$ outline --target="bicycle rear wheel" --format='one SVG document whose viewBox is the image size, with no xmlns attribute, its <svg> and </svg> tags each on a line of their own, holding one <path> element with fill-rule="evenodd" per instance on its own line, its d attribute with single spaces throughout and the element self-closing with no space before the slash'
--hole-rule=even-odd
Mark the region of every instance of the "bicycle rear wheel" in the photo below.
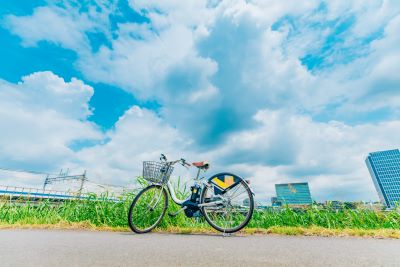
<svg viewBox="0 0 400 267">
<path fill-rule="evenodd" d="M 128 217 L 128 222 L 131 229 L 133 231 L 136 233 L 145 233 L 149 232 L 157 226 L 161 221 L 167 209 L 168 205 L 168 197 L 167 193 L 165 189 L 159 185 L 151 185 L 141 191 L 135 198 L 132 203 L 129 210 Z"/>
<path fill-rule="evenodd" d="M 237 185 L 225 192 L 221 192 L 220 190 L 215 190 L 214 185 L 209 187 L 205 187 L 202 193 L 202 203 L 207 203 L 211 205 L 207 206 L 203 206 L 201 210 L 207 222 L 214 228 L 219 231 L 226 233 L 232 233 L 240 230 L 248 224 L 252 216 L 254 208 L 254 204 L 253 195 L 247 183 L 241 180 Z M 213 202 L 220 204 L 212 205 Z"/>
</svg>

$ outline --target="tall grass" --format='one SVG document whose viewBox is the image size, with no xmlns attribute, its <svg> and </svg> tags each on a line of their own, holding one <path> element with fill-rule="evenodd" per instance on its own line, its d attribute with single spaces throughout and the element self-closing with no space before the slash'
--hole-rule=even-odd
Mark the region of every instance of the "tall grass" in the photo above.
<svg viewBox="0 0 400 267">
<path fill-rule="evenodd" d="M 23 199 L 12 202 L 0 198 L 0 224 L 56 224 L 64 222 L 71 223 L 89 223 L 94 226 L 107 227 L 127 227 L 127 216 L 130 205 L 137 191 L 121 195 L 118 202 L 108 200 L 115 197 L 105 193 L 100 195 L 90 194 L 89 199 L 81 200 L 70 200 L 56 203 L 45 200 L 34 203 L 27 202 Z M 322 209 L 316 205 L 307 209 L 295 210 L 288 207 L 278 210 L 255 210 L 248 227 L 252 228 L 265 229 L 273 227 L 300 227 L 304 228 L 319 227 L 330 229 L 361 229 L 365 230 L 380 229 L 391 229 L 400 230 L 400 213 L 395 211 L 376 211 L 364 209 L 343 209 L 338 211 L 331 209 Z M 158 227 L 164 229 L 169 227 L 186 228 L 210 228 L 203 218 L 188 218 L 181 212 L 177 217 L 165 216 Z M 181 183 L 181 179 L 178 179 L 175 190 L 178 197 L 182 199 L 186 198 L 189 194 L 187 185 Z M 173 213 L 181 208 L 173 203 L 170 198 L 168 211 Z M 139 187 L 147 187 L 147 182 L 141 178 L 137 179 Z"/>
<path fill-rule="evenodd" d="M 393 211 L 385 212 L 363 209 L 344 209 L 339 211 L 335 211 L 330 209 L 321 209 L 318 207 L 314 206 L 304 210 L 294 210 L 287 207 L 279 211 L 258 211 L 254 213 L 253 218 L 248 227 L 266 228 L 273 226 L 285 226 L 308 227 L 316 226 L 331 229 L 343 229 L 347 228 L 354 229 L 400 229 L 400 213 Z"/>
<path fill-rule="evenodd" d="M 37 203 L 11 203 L 7 201 L 0 202 L 0 223 L 5 224 L 56 224 L 62 222 L 76 223 L 83 222 L 87 222 L 96 226 L 121 227 L 127 227 L 127 215 L 129 207 L 133 198 L 133 194 L 127 194 L 122 197 L 120 202 L 105 201 L 107 196 L 93 197 L 93 199 L 83 200 L 73 200 L 62 202 L 55 204 L 45 200 Z M 305 210 L 294 210 L 289 208 L 285 208 L 279 211 L 277 210 L 255 211 L 253 217 L 248 226 L 251 228 L 269 228 L 274 226 L 305 227 L 321 227 L 331 229 L 395 229 L 400 230 L 400 213 L 393 211 L 382 212 L 378 211 L 359 209 L 357 210 L 345 209 L 338 211 L 326 209 L 321 209 L 315 206 Z M 209 228 L 203 218 L 186 218 L 183 213 L 175 217 L 169 217 L 167 214 L 158 227 L 164 229 L 170 226 L 186 228 L 190 227 L 203 228 Z M 172 212 L 176 211 L 180 208 L 170 201 L 168 210 Z"/>
</svg>

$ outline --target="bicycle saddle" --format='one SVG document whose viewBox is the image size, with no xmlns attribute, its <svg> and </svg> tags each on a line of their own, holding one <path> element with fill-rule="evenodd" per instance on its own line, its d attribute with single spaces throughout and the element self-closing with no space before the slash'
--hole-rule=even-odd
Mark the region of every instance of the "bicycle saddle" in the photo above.
<svg viewBox="0 0 400 267">
<path fill-rule="evenodd" d="M 210 165 L 207 161 L 203 161 L 199 162 L 193 162 L 192 165 L 198 168 L 203 169 L 208 169 Z"/>
</svg>

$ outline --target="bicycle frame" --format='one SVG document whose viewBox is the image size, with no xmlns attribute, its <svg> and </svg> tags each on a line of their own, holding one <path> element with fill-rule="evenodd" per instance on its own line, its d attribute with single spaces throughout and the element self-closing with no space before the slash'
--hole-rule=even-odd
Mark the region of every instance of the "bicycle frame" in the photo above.
<svg viewBox="0 0 400 267">
<path fill-rule="evenodd" d="M 161 184 L 162 188 L 165 189 L 167 188 L 173 202 L 182 207 L 182 208 L 179 212 L 188 208 L 187 205 L 188 201 L 190 203 L 191 196 L 188 196 L 188 198 L 182 200 L 177 197 L 173 186 L 169 179 L 165 184 Z M 218 195 L 219 200 L 211 201 L 213 202 L 203 203 L 192 203 L 188 205 L 195 205 L 195 207 L 199 208 L 207 206 L 216 206 L 224 202 L 225 198 L 222 196 Z M 201 187 L 203 191 L 205 187 L 213 186 L 208 183 L 209 182 L 202 181 L 200 184 L 200 182 L 204 177 L 199 178 L 200 176 L 200 172 L 203 170 L 199 168 L 197 172 L 196 178 L 194 178 L 195 183 L 193 184 L 201 186 Z M 175 161 L 169 162 L 168 161 L 169 167 L 167 168 L 169 168 L 183 159 Z M 156 206 L 161 198 L 162 192 L 161 190 L 160 193 L 155 203 L 154 202 L 154 206 Z"/>
<path fill-rule="evenodd" d="M 183 204 L 189 200 L 190 200 L 190 196 L 187 198 L 183 200 L 180 199 L 176 196 L 175 191 L 171 182 L 169 180 L 166 184 L 167 187 L 171 197 L 174 203 L 179 204 L 177 205 L 183 206 Z M 218 200 L 208 203 L 197 204 L 197 207 L 214 206 L 223 203 L 223 199 L 225 199 L 221 196 L 217 196 L 222 200 Z M 201 178 L 199 179 L 200 170 L 199 168 L 197 175 L 195 179 L 195 183 L 199 184 L 199 181 L 200 181 L 204 178 Z M 204 191 L 204 187 L 208 187 L 209 186 L 208 183 L 203 181 L 201 184 Z"/>
<path fill-rule="evenodd" d="M 174 203 L 181 205 L 186 201 L 190 199 L 190 196 L 187 198 L 183 200 L 179 199 L 176 195 L 175 191 L 171 182 L 168 179 L 168 182 L 166 184 L 167 187 L 171 197 Z M 198 182 L 204 178 L 200 178 L 199 180 L 200 172 L 201 171 L 199 168 L 195 179 L 195 183 L 200 183 Z"/>
<path fill-rule="evenodd" d="M 185 201 L 189 199 L 190 197 L 187 198 L 183 200 L 180 199 L 176 196 L 175 191 L 171 182 L 169 180 L 166 185 L 167 187 L 171 197 L 173 201 L 174 202 L 179 205 L 182 205 Z"/>
</svg>

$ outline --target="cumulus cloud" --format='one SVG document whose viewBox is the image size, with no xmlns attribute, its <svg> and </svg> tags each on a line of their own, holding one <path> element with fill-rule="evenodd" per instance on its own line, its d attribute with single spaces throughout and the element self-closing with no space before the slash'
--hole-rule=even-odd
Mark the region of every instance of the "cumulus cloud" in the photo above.
<svg viewBox="0 0 400 267">
<path fill-rule="evenodd" d="M 86 119 L 90 112 L 87 103 L 93 92 L 92 88 L 75 79 L 68 83 L 48 71 L 24 77 L 20 83 L 16 85 L 2 81 L 2 125 L 8 126 L 2 132 L 2 160 L 16 166 L 30 166 L 43 168 L 68 167 L 76 171 L 86 169 L 91 180 L 102 183 L 129 184 L 141 173 L 141 161 L 146 160 L 157 160 L 160 153 L 165 153 L 172 158 L 184 157 L 190 160 L 210 160 L 212 164 L 212 172 L 231 171 L 251 179 L 258 200 L 264 201 L 274 195 L 274 183 L 309 180 L 314 197 L 318 200 L 335 199 L 357 200 L 362 199 L 375 200 L 376 196 L 368 173 L 364 165 L 364 158 L 368 152 L 381 149 L 388 149 L 398 146 L 397 137 L 391 133 L 400 131 L 400 121 L 383 122 L 377 125 L 365 124 L 354 126 L 335 121 L 327 122 L 316 122 L 309 116 L 268 109 L 258 111 L 252 118 L 255 127 L 239 131 L 231 135 L 220 144 L 208 149 L 193 149 L 193 140 L 183 132 L 171 126 L 152 111 L 135 106 L 128 110 L 119 120 L 114 127 L 105 134 L 108 142 L 76 151 L 71 150 L 68 145 L 72 141 L 78 139 L 99 139 L 103 137 Z M 194 176 L 193 169 L 190 173 L 178 169 L 174 176 Z"/>
<path fill-rule="evenodd" d="M 113 84 L 133 93 L 141 99 L 158 101 L 163 107 L 164 117 L 171 123 L 190 131 L 192 121 L 197 125 L 205 121 L 225 119 L 225 131 L 219 130 L 211 123 L 209 128 L 202 131 L 190 132 L 203 144 L 212 143 L 209 136 L 214 134 L 216 142 L 220 142 L 229 132 L 252 126 L 247 123 L 258 109 L 287 107 L 308 112 L 331 119 L 346 119 L 347 106 L 357 109 L 363 101 L 363 94 L 378 92 L 373 85 L 389 78 L 384 65 L 393 70 L 397 62 L 394 58 L 389 65 L 387 47 L 390 43 L 395 43 L 395 24 L 400 10 L 394 1 L 371 1 L 365 4 L 342 1 L 331 3 L 316 1 L 293 5 L 271 1 L 197 1 L 187 4 L 176 1 L 165 3 L 161 1 L 129 1 L 130 7 L 148 18 L 148 21 L 119 23 L 112 33 L 107 15 L 116 10 L 116 4 L 103 4 L 89 5 L 88 12 L 78 12 L 70 5 L 37 8 L 32 16 L 8 16 L 11 31 L 21 36 L 27 45 L 43 40 L 53 41 L 75 50 L 79 55 L 77 66 L 89 80 Z M 208 112 L 199 112 L 196 107 L 192 108 L 194 116 L 181 116 L 182 105 L 178 105 L 168 96 L 180 94 L 180 103 L 198 102 L 199 107 L 204 105 L 198 96 L 205 95 L 209 104 Z M 91 54 L 86 33 L 96 30 L 108 36 L 110 45 L 101 45 L 98 51 Z M 69 28 L 73 34 L 68 35 L 49 27 L 43 27 L 46 23 L 42 20 L 48 16 L 37 16 L 38 11 L 54 14 L 57 28 Z M 370 17 L 373 12 L 378 14 L 373 18 L 377 21 L 372 28 Z M 397 80 L 386 86 L 396 88 Z M 48 30 L 52 33 L 42 34 L 39 30 Z M 27 31 L 26 23 L 35 29 Z M 53 38 L 53 34 L 69 39 Z M 319 67 L 318 72 L 311 72 L 315 66 Z M 185 90 L 175 90 L 185 85 Z M 240 101 L 236 106 L 230 103 Z M 377 104 L 375 110 L 383 107 Z"/>
<path fill-rule="evenodd" d="M 34 45 L 43 40 L 50 41 L 77 52 L 78 58 L 75 65 L 87 80 L 115 85 L 135 95 L 138 99 L 155 101 L 161 106 L 156 112 L 133 106 L 107 134 L 109 142 L 76 152 L 66 163 L 79 168 L 87 166 L 99 180 L 126 182 L 140 172 L 140 160 L 155 158 L 161 152 L 197 159 L 207 158 L 213 161 L 215 170 L 231 170 L 253 178 L 256 191 L 263 200 L 273 195 L 273 183 L 308 179 L 317 198 L 376 199 L 363 159 L 368 152 L 400 146 L 395 134 L 400 129 L 398 120 L 400 97 L 398 69 L 400 60 L 399 42 L 400 10 L 396 1 L 312 1 L 292 3 L 260 0 L 238 1 L 128 1 L 132 9 L 148 19 L 144 21 L 127 21 L 118 23 L 112 27 L 108 15 L 114 6 L 90 6 L 89 11 L 77 12 L 72 5 L 37 8 L 31 16 L 20 17 L 12 15 L 6 18 L 7 27 L 22 38 L 24 45 Z M 87 126 L 85 119 L 90 112 L 86 105 L 89 94 L 80 94 L 83 103 L 76 108 L 71 122 L 69 106 L 59 99 L 56 105 L 62 118 L 68 117 L 69 122 Z M 87 34 L 94 31 L 103 33 L 107 38 L 107 44 L 101 43 L 98 50 L 94 51 Z M 49 106 L 38 98 L 38 109 Z M 43 27 L 52 19 L 54 27 Z M 72 32 L 69 36 L 62 34 L 67 28 Z M 62 144 L 78 136 L 64 138 Z M 54 84 L 51 78 L 47 83 Z"/>
<path fill-rule="evenodd" d="M 103 137 L 97 126 L 85 120 L 91 113 L 88 102 L 93 93 L 93 88 L 76 79 L 67 82 L 50 72 L 39 72 L 23 77 L 21 82 L 15 84 L 0 80 L 0 122 L 1 126 L 0 137 L 0 158 L 2 165 L 15 168 L 25 168 L 46 171 L 55 171 L 65 161 L 74 156 L 74 152 L 70 147 L 71 143 L 78 140 L 101 140 Z"/>
<path fill-rule="evenodd" d="M 309 181 L 315 198 L 319 200 L 337 199 L 356 200 L 354 199 L 376 200 L 376 194 L 364 162 L 366 155 L 372 151 L 397 148 L 399 144 L 398 137 L 394 134 L 400 130 L 400 121 L 389 121 L 376 124 L 362 124 L 354 126 L 335 121 L 325 122 L 315 122 L 310 116 L 290 114 L 282 111 L 263 110 L 258 112 L 254 117 L 258 127 L 251 130 L 246 130 L 231 136 L 220 148 L 213 151 L 213 159 L 219 169 L 228 168 L 252 179 L 254 187 L 260 199 L 266 199 L 274 194 L 274 184 L 292 181 Z"/>
<path fill-rule="evenodd" d="M 116 5 L 115 1 L 104 3 L 97 1 L 95 5 L 88 5 L 87 3 L 78 1 L 64 1 L 58 4 L 50 2 L 48 6 L 42 6 L 35 8 L 33 14 L 25 16 L 8 15 L 4 18 L 3 25 L 15 34 L 21 37 L 24 46 L 35 46 L 41 41 L 46 41 L 54 43 L 66 48 L 85 53 L 91 51 L 90 42 L 87 34 L 99 32 L 110 38 L 111 33 L 109 29 L 110 25 L 109 16 L 116 12 Z M 80 12 L 83 10 L 87 12 Z"/>
<path fill-rule="evenodd" d="M 182 157 L 181 151 L 185 151 L 191 142 L 191 139 L 186 138 L 175 129 L 161 120 L 158 116 L 151 111 L 134 106 L 127 111 L 119 120 L 116 124 L 114 129 L 110 130 L 107 134 L 107 139 L 109 140 L 106 144 L 84 149 L 76 153 L 74 161 L 70 162 L 69 166 L 75 166 L 79 168 L 83 166 L 88 169 L 90 175 L 95 181 L 115 182 L 122 184 L 132 183 L 137 176 L 141 175 L 142 166 L 141 162 L 145 160 L 158 160 L 161 153 L 165 153 L 172 158 L 178 158 Z"/>
<path fill-rule="evenodd" d="M 310 116 L 290 114 L 281 111 L 265 110 L 259 111 L 253 119 L 258 127 L 250 130 L 244 130 L 230 136 L 226 141 L 212 149 L 206 150 L 193 150 L 191 145 L 193 141 L 178 130 L 165 123 L 154 112 L 134 106 L 119 121 L 114 129 L 107 134 L 110 141 L 106 144 L 84 149 L 76 153 L 75 159 L 67 164 L 77 169 L 84 165 L 93 180 L 107 183 L 128 184 L 133 183 L 135 177 L 141 174 L 141 162 L 145 160 L 157 160 L 160 153 L 165 153 L 172 159 L 183 157 L 189 160 L 210 160 L 212 168 L 206 176 L 218 172 L 227 171 L 236 173 L 251 181 L 259 201 L 266 201 L 275 194 L 274 183 L 309 181 L 314 199 L 320 201 L 333 199 L 350 200 L 376 200 L 377 196 L 364 162 L 365 157 L 369 152 L 382 149 L 391 149 L 399 145 L 398 137 L 391 133 L 400 131 L 400 121 L 389 121 L 378 124 L 365 124 L 354 126 L 335 121 L 327 122 L 314 122 Z M 189 172 L 179 167 L 174 177 L 182 176 L 184 182 L 195 174 L 193 169 Z"/>
<path fill-rule="evenodd" d="M 96 81 L 110 83 L 119 86 L 124 89 L 134 93 L 139 97 L 143 99 L 152 99 L 156 98 L 158 92 L 157 87 L 169 69 L 183 60 L 191 51 L 193 45 L 192 36 L 192 32 L 186 28 L 178 25 L 170 28 L 159 34 L 153 32 L 149 25 L 128 24 L 120 26 L 120 35 L 113 42 L 111 48 L 105 46 L 101 47 L 97 53 L 88 55 L 81 59 L 78 64 L 87 78 Z"/>
<path fill-rule="evenodd" d="M 162 1 L 152 0 L 148 1 L 144 0 L 129 0 L 130 6 L 135 10 L 146 15 L 151 19 L 152 23 L 158 30 L 169 26 L 178 24 L 187 26 L 191 28 L 196 28 L 212 21 L 215 10 L 212 8 L 218 5 L 217 1 L 203 0 L 196 0 L 189 2 L 183 2 L 178 0 L 172 1 Z"/>
<path fill-rule="evenodd" d="M 79 65 L 89 79 L 111 83 L 132 92 L 140 98 L 154 100 L 161 104 L 161 113 L 166 120 L 193 137 L 200 146 L 213 146 L 223 141 L 231 133 L 256 126 L 251 119 L 258 110 L 267 108 L 306 112 L 324 120 L 338 119 L 350 122 L 360 117 L 367 118 L 362 112 L 373 112 L 387 105 L 386 94 L 371 101 L 370 96 L 382 90 L 373 85 L 392 81 L 390 72 L 379 71 L 390 56 L 386 47 L 393 41 L 397 10 L 390 8 L 392 1 L 380 3 L 372 1 L 367 8 L 346 4 L 322 4 L 316 1 L 296 6 L 274 3 L 266 4 L 262 1 L 228 1 L 213 5 L 199 4 L 198 10 L 185 5 L 169 3 L 154 2 L 134 2 L 130 5 L 139 12 L 147 13 L 151 23 L 120 25 L 118 37 L 112 41 L 112 47 L 102 47 L 99 52 L 82 58 Z M 355 33 L 367 23 L 366 18 L 374 8 L 380 8 L 379 30 L 384 32 L 383 38 L 374 31 Z M 331 67 L 313 73 L 301 59 L 316 52 L 322 65 Z M 389 106 L 397 110 L 397 98 L 393 98 Z M 165 23 L 161 25 L 154 17 L 165 17 Z M 398 61 L 392 59 L 390 69 L 394 70 Z M 396 90 L 398 84 L 395 80 L 388 85 Z M 193 14 L 183 18 L 178 14 Z M 196 15 L 204 13 L 201 20 Z"/>
</svg>

